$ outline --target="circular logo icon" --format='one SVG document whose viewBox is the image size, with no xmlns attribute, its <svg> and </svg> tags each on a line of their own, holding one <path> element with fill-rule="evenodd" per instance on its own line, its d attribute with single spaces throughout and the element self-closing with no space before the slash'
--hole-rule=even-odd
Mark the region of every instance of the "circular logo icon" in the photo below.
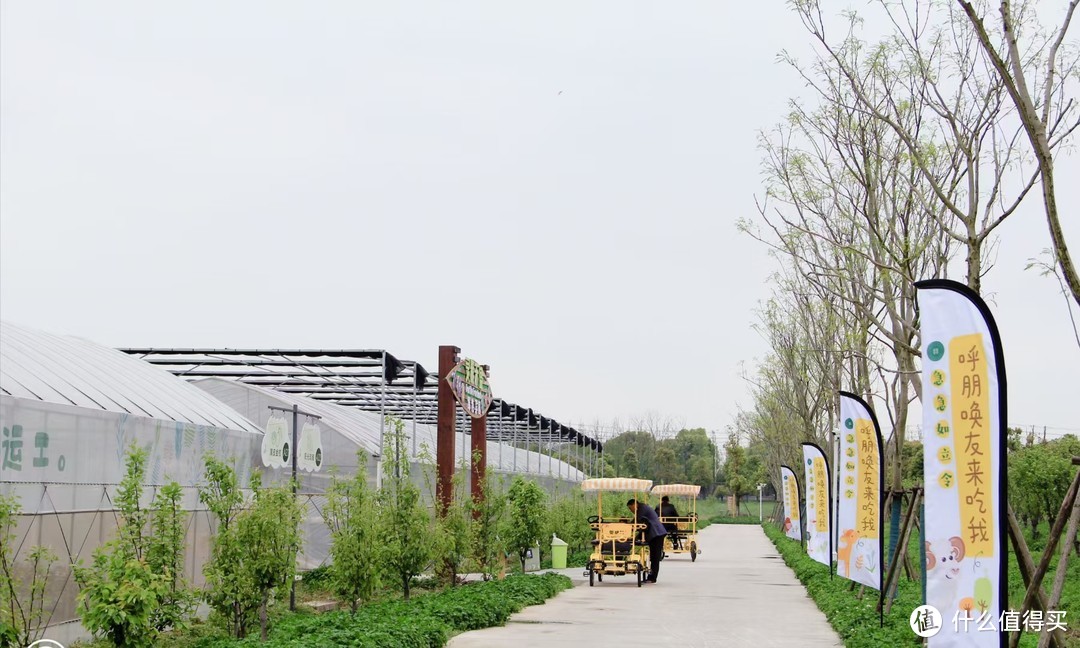
<svg viewBox="0 0 1080 648">
<path fill-rule="evenodd" d="M 949 436 L 950 428 L 948 421 L 943 419 L 938 422 L 935 428 L 936 434 L 941 438 L 945 438 Z"/>
<path fill-rule="evenodd" d="M 954 474 L 950 471 L 947 470 L 940 473 L 938 480 L 939 485 L 944 488 L 948 489 L 953 485 L 954 479 Z"/>
<path fill-rule="evenodd" d="M 48 639 L 42 639 L 29 644 L 28 648 L 65 648 L 61 643 L 54 640 Z"/>
<path fill-rule="evenodd" d="M 845 420 L 845 427 L 848 429 L 852 429 L 854 424 L 853 425 L 853 421 L 850 417 Z"/>
<path fill-rule="evenodd" d="M 931 374 L 931 383 L 935 386 L 940 387 L 944 385 L 946 376 L 944 372 L 940 370 L 934 370 Z"/>
<path fill-rule="evenodd" d="M 950 463 L 952 459 L 952 449 L 948 446 L 944 446 L 939 449 L 938 454 L 938 458 L 941 463 L 946 464 Z"/>
<path fill-rule="evenodd" d="M 934 397 L 933 403 L 935 410 L 940 412 L 944 412 L 947 406 L 947 401 L 944 396 L 940 394 Z"/>
<path fill-rule="evenodd" d="M 854 496 L 854 491 L 850 489 L 846 489 L 848 490 L 845 490 L 845 497 L 848 499 L 852 499 Z"/>
<path fill-rule="evenodd" d="M 938 341 L 934 341 L 928 346 L 927 353 L 929 359 L 936 362 L 942 358 L 944 354 L 944 347 L 942 343 Z"/>
<path fill-rule="evenodd" d="M 316 450 L 315 457 L 315 463 L 316 467 L 321 467 L 322 463 L 322 453 L 321 448 Z"/>
<path fill-rule="evenodd" d="M 845 464 L 845 468 L 849 471 L 853 471 L 855 470 L 855 466 L 854 462 L 846 462 Z"/>
<path fill-rule="evenodd" d="M 853 434 L 849 434 L 847 435 L 846 436 L 846 440 L 848 444 L 853 443 L 855 442 L 855 438 Z"/>
<path fill-rule="evenodd" d="M 914 633 L 920 637 L 925 638 L 933 637 L 941 630 L 942 624 L 942 618 L 940 612 L 934 607 L 930 605 L 921 605 L 914 610 L 909 619 L 909 624 Z"/>
<path fill-rule="evenodd" d="M 808 459 L 810 458 L 806 459 L 806 463 L 808 466 L 812 465 L 812 459 Z"/>
<path fill-rule="evenodd" d="M 289 443 L 285 443 L 282 448 L 282 461 L 287 463 L 290 459 L 290 448 Z"/>
</svg>

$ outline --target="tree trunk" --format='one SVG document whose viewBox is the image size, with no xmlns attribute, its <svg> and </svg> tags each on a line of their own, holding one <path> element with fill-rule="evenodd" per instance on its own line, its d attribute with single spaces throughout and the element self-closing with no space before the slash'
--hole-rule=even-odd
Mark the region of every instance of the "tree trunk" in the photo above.
<svg viewBox="0 0 1080 648">
<path fill-rule="evenodd" d="M 268 637 L 268 606 L 269 592 L 264 593 L 262 601 L 260 605 L 260 625 L 261 629 L 260 636 L 263 642 L 267 641 Z"/>
<path fill-rule="evenodd" d="M 407 575 L 403 575 L 403 586 L 404 600 L 408 601 L 410 596 L 410 577 Z"/>
</svg>

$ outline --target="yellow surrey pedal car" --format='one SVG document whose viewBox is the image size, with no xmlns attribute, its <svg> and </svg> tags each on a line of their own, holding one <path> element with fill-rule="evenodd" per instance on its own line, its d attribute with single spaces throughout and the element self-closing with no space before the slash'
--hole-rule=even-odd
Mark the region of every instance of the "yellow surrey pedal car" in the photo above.
<svg viewBox="0 0 1080 648">
<path fill-rule="evenodd" d="M 697 539 L 697 523 L 696 502 L 701 486 L 691 484 L 664 484 L 654 486 L 650 492 L 657 497 L 667 496 L 679 496 L 681 505 L 685 502 L 684 515 L 665 516 L 662 511 L 657 511 L 660 521 L 668 531 L 665 541 L 664 549 L 667 554 L 690 553 L 691 561 L 695 562 L 698 555 L 702 553 Z M 686 497 L 685 501 L 680 498 Z"/>
<path fill-rule="evenodd" d="M 604 575 L 617 576 L 635 574 L 638 588 L 649 573 L 649 548 L 643 537 L 646 526 L 644 522 L 639 521 L 636 515 L 620 517 L 604 517 L 602 492 L 621 493 L 632 493 L 640 502 L 652 486 L 652 480 L 625 478 L 594 478 L 581 481 L 582 490 L 586 492 L 597 492 L 598 514 L 587 518 L 595 534 L 592 544 L 592 552 L 586 567 L 591 587 L 598 580 L 602 582 Z"/>
</svg>

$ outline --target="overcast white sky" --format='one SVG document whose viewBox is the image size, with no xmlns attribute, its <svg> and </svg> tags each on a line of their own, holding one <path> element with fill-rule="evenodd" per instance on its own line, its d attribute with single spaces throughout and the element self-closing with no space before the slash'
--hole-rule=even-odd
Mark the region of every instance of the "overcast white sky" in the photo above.
<svg viewBox="0 0 1080 648">
<path fill-rule="evenodd" d="M 805 93 L 792 72 L 774 59 L 781 49 L 804 50 L 808 38 L 781 2 L 314 3 L 63 3 L 11 0 L 0 8 L 0 316 L 13 322 L 112 345 L 381 348 L 434 369 L 438 344 L 458 344 L 465 354 L 491 365 L 496 394 L 566 422 L 632 418 L 650 411 L 691 425 L 721 430 L 750 398 L 739 372 L 767 351 L 751 325 L 773 263 L 762 247 L 736 231 L 735 220 L 753 215 L 761 185 L 755 135 L 783 117 L 787 98 Z M 1022 270 L 1026 260 L 1050 244 L 1035 194 L 1023 210 L 1003 226 L 998 263 L 984 283 L 1004 338 L 1010 390 L 1010 423 L 1080 429 L 1080 357 L 1056 282 Z M 1065 233 L 1080 258 L 1080 167 L 1075 156 L 1058 162 Z"/>
</svg>

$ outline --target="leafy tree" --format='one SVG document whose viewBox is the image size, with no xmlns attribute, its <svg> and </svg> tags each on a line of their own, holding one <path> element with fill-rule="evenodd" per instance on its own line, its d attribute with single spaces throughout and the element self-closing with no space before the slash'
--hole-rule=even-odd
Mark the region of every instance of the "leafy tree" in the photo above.
<svg viewBox="0 0 1080 648">
<path fill-rule="evenodd" d="M 677 463 L 675 453 L 669 444 L 661 443 L 658 448 L 655 459 L 655 481 L 662 483 L 676 483 L 684 481 L 684 474 Z"/>
<path fill-rule="evenodd" d="M 91 566 L 75 565 L 74 572 L 80 591 L 78 596 L 83 626 L 89 631 L 116 646 L 138 648 L 153 645 L 158 632 L 155 622 L 161 618 L 160 609 L 170 594 L 172 574 L 156 571 L 147 559 L 149 539 L 144 533 L 150 513 L 141 505 L 147 455 L 144 449 L 132 447 L 125 458 L 126 470 L 117 492 L 116 502 L 120 515 L 117 537 L 95 549 Z"/>
<path fill-rule="evenodd" d="M 472 525 L 473 503 L 465 491 L 467 471 L 466 463 L 462 460 L 451 481 L 451 503 L 436 520 L 435 547 L 436 563 L 442 567 L 440 571 L 443 580 L 451 587 L 457 584 L 457 576 L 461 571 L 470 554 L 470 541 L 473 535 Z M 480 459 L 477 455 L 473 457 L 474 463 Z"/>
<path fill-rule="evenodd" d="M 527 552 L 542 540 L 546 510 L 545 502 L 546 494 L 538 485 L 519 476 L 515 476 L 508 493 L 510 508 L 510 518 L 505 533 L 508 548 L 518 554 L 522 569 L 524 571 Z"/>
<path fill-rule="evenodd" d="M 248 510 L 243 509 L 244 498 L 234 468 L 209 455 L 205 460 L 207 485 L 199 490 L 200 501 L 207 505 L 218 525 L 212 543 L 211 556 L 204 568 L 207 585 L 205 597 L 211 608 L 225 619 L 229 632 L 239 638 L 243 638 L 258 618 L 262 639 L 266 639 L 269 627 L 268 608 L 271 599 L 279 589 L 293 581 L 300 539 L 299 526 L 301 515 L 295 496 L 285 487 L 262 487 L 260 472 L 254 472 L 249 483 L 253 495 Z"/>
<path fill-rule="evenodd" d="M 322 514 L 331 534 L 331 545 L 330 552 L 332 560 L 329 570 L 333 591 L 343 600 L 349 602 L 352 613 L 356 613 L 359 602 L 369 600 L 378 588 L 382 545 L 377 526 L 375 498 L 367 483 L 366 454 L 361 449 L 357 453 L 357 469 L 352 478 L 345 481 L 334 474 L 327 492 L 327 502 Z"/>
<path fill-rule="evenodd" d="M 211 543 L 211 554 L 203 569 L 206 582 L 205 599 L 212 609 L 224 619 L 229 633 L 239 638 L 246 635 L 259 604 L 258 593 L 252 575 L 245 567 L 246 548 L 242 545 L 238 522 L 244 501 L 235 470 L 227 464 L 211 456 L 205 458 L 205 477 L 207 484 L 199 489 L 199 500 L 206 505 L 216 523 L 216 531 Z"/>
<path fill-rule="evenodd" d="M 595 504 L 587 501 L 584 492 L 578 490 L 553 502 L 547 511 L 546 522 L 545 538 L 549 537 L 554 534 L 567 543 L 569 553 L 584 551 L 589 545 L 594 536 L 593 532 L 588 521 L 589 516 L 595 514 Z"/>
<path fill-rule="evenodd" d="M 471 539 L 472 557 L 486 581 L 492 579 L 502 568 L 506 550 L 506 544 L 501 532 L 506 514 L 507 499 L 501 489 L 496 486 L 492 476 L 488 474 L 482 484 L 483 496 L 479 503 L 474 504 L 474 520 Z"/>
<path fill-rule="evenodd" d="M 1023 430 L 1018 427 L 1009 427 L 1007 430 L 1007 441 L 1006 443 L 1008 452 L 1014 452 L 1018 450 L 1022 447 Z"/>
<path fill-rule="evenodd" d="M 405 600 L 409 598 L 411 581 L 431 565 L 435 550 L 435 538 L 432 518 L 422 501 L 420 490 L 410 479 L 410 465 L 405 452 L 394 452 L 394 448 L 402 448 L 405 440 L 404 423 L 400 420 L 388 416 L 388 431 L 385 438 L 383 483 L 377 497 L 378 505 L 378 530 L 384 544 L 384 567 L 395 580 L 401 583 Z"/>
<path fill-rule="evenodd" d="M 237 521 L 237 539 L 241 547 L 242 568 L 249 572 L 250 581 L 258 609 L 262 641 L 267 639 L 269 626 L 268 607 L 271 599 L 283 588 L 291 585 L 295 578 L 296 558 L 300 542 L 299 524 L 301 517 L 301 511 L 295 495 L 288 489 L 281 487 L 262 487 L 261 476 L 257 470 L 249 481 L 253 496 L 251 508 L 240 515 Z"/>
<path fill-rule="evenodd" d="M 616 467 L 619 475 L 649 478 L 653 471 L 653 459 L 655 455 L 657 440 L 653 434 L 643 431 L 629 431 L 621 434 L 605 442 L 605 454 L 617 459 L 619 463 Z M 629 458 L 625 455 L 631 448 L 634 451 Z"/>
<path fill-rule="evenodd" d="M 628 447 L 622 455 L 621 469 L 618 473 L 622 476 L 636 476 L 640 475 L 640 465 L 638 456 L 636 450 L 632 447 Z"/>
<path fill-rule="evenodd" d="M 173 481 L 161 488 L 157 493 L 150 512 L 150 538 L 146 553 L 147 562 L 155 573 L 165 575 L 169 580 L 167 593 L 158 609 L 153 615 L 154 626 L 159 630 L 185 627 L 187 620 L 195 609 L 196 601 L 183 575 L 186 532 L 185 525 L 187 514 L 182 507 L 183 492 L 179 483 Z"/>
<path fill-rule="evenodd" d="M 44 612 L 44 596 L 50 568 L 57 557 L 49 548 L 42 546 L 33 547 L 25 560 L 30 575 L 28 583 L 14 575 L 17 567 L 15 537 L 12 531 L 20 511 L 20 506 L 16 497 L 0 495 L 0 646 L 27 646 L 40 637 L 38 629 Z"/>
<path fill-rule="evenodd" d="M 763 471 L 758 463 L 748 458 L 746 449 L 740 445 L 738 433 L 731 432 L 728 441 L 724 446 L 726 455 L 724 470 L 725 485 L 729 493 L 738 501 L 742 495 L 752 492 L 756 489 L 757 484 L 763 480 Z"/>
<path fill-rule="evenodd" d="M 1039 524 L 1045 519 L 1052 525 L 1077 469 L 1071 465 L 1071 458 L 1078 449 L 1076 438 L 1068 436 L 1062 439 L 1025 447 L 1009 455 L 1009 498 L 1017 515 L 1031 526 L 1033 537 L 1037 537 Z"/>
<path fill-rule="evenodd" d="M 713 462 L 712 458 L 697 457 L 692 463 L 687 478 L 688 482 L 699 485 L 704 489 L 714 483 L 713 466 Z"/>
</svg>

